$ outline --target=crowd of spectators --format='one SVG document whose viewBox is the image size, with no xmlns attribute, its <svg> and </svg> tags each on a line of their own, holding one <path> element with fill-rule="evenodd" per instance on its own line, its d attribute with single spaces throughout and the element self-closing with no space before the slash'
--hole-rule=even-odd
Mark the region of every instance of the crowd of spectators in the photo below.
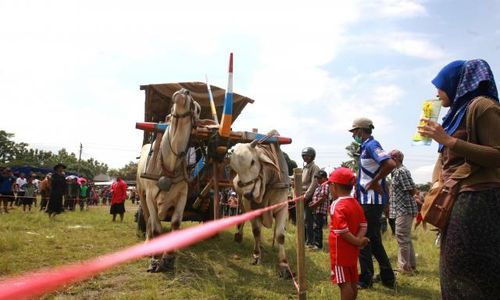
<svg viewBox="0 0 500 300">
<path fill-rule="evenodd" d="M 56 171 L 43 174 L 32 173 L 28 174 L 13 172 L 10 167 L 0 167 L 0 205 L 1 213 L 9 213 L 10 210 L 20 208 L 25 212 L 31 212 L 33 207 L 37 207 L 39 211 L 47 211 L 52 192 L 53 182 L 53 177 Z M 63 179 L 63 186 L 60 193 L 62 197 L 61 211 L 75 211 L 78 207 L 80 211 L 88 210 L 89 207 L 101 205 L 105 206 L 111 204 L 113 194 L 111 185 L 96 185 L 92 180 L 71 175 L 67 176 L 61 175 Z M 133 204 L 139 203 L 135 188 L 131 188 L 126 191 L 126 198 L 131 200 Z"/>
</svg>

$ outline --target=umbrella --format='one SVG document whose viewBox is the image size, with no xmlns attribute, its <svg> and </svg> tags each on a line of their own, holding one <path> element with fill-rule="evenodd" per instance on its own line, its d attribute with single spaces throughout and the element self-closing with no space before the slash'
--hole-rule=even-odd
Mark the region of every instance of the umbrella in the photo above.
<svg viewBox="0 0 500 300">
<path fill-rule="evenodd" d="M 65 178 L 67 180 L 75 179 L 79 177 L 75 175 L 70 175 Z"/>
</svg>

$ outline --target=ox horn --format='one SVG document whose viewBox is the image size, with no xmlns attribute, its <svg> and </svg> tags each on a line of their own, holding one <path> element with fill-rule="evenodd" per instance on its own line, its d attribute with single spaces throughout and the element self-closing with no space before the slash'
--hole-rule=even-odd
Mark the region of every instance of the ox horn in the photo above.
<svg viewBox="0 0 500 300">
<path fill-rule="evenodd" d="M 255 148 L 259 141 L 260 140 L 256 139 L 254 140 L 250 143 L 250 147 Z"/>
</svg>

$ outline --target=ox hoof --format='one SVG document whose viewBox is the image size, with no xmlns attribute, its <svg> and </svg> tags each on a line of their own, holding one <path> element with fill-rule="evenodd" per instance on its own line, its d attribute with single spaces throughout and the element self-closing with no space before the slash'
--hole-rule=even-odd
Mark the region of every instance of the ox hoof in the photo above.
<svg viewBox="0 0 500 300">
<path fill-rule="evenodd" d="M 176 257 L 173 255 L 168 255 L 170 256 L 163 257 L 160 261 L 158 268 L 158 272 L 166 272 L 173 271 L 175 266 L 175 261 Z"/>
<path fill-rule="evenodd" d="M 235 233 L 234 237 L 234 241 L 238 243 L 242 243 L 243 237 L 243 235 L 239 233 Z"/>
<path fill-rule="evenodd" d="M 147 270 L 147 272 L 155 273 L 158 272 L 158 268 L 160 264 L 160 260 L 155 258 L 152 258 L 150 262 L 150 264 Z"/>
<path fill-rule="evenodd" d="M 289 268 L 284 266 L 281 266 L 279 272 L 279 276 L 284 279 L 289 279 L 293 278 L 294 274 L 292 273 L 291 272 Z"/>
<path fill-rule="evenodd" d="M 261 258 L 259 257 L 254 257 L 252 263 L 250 264 L 254 265 L 258 265 L 261 264 Z"/>
</svg>

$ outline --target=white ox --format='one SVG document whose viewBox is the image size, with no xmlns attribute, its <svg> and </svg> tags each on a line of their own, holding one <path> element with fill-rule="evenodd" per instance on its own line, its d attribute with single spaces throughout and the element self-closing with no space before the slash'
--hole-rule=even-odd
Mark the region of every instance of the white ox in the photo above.
<svg viewBox="0 0 500 300">
<path fill-rule="evenodd" d="M 255 141 L 251 143 L 235 145 L 233 152 L 230 157 L 230 165 L 237 174 L 234 179 L 233 184 L 237 193 L 241 195 L 243 207 L 245 212 L 269 206 L 286 201 L 290 184 L 290 179 L 288 176 L 288 167 L 281 149 L 276 145 L 261 145 Z M 285 240 L 285 225 L 287 221 L 288 213 L 288 206 L 284 205 L 274 210 L 266 213 L 261 216 L 251 220 L 252 230 L 255 242 L 253 252 L 253 264 L 257 264 L 261 262 L 261 224 L 268 228 L 272 228 L 273 216 L 276 223 L 274 235 L 278 243 L 278 262 L 281 276 L 290 277 L 284 244 Z M 235 241 L 241 241 L 243 226 L 239 226 L 239 231 L 235 236 Z"/>
<path fill-rule="evenodd" d="M 193 99 L 188 90 L 182 89 L 173 94 L 172 99 L 173 104 L 170 117 L 170 123 L 166 132 L 162 137 L 159 149 L 158 159 L 151 159 L 148 167 L 148 159 L 154 146 L 147 144 L 143 146 L 138 166 L 137 179 L 137 190 L 141 203 L 146 224 L 146 241 L 163 233 L 161 222 L 167 215 L 170 208 L 174 209 L 171 219 L 171 229 L 176 230 L 180 227 L 182 220 L 188 194 L 186 151 L 188 147 L 192 129 L 198 121 L 201 109 L 198 103 Z M 173 268 L 175 257 L 174 253 L 162 253 L 161 258 L 157 256 L 152 258 L 148 271 L 153 272 L 166 271 Z M 146 170 L 151 174 L 161 178 L 158 181 L 140 177 Z"/>
</svg>

